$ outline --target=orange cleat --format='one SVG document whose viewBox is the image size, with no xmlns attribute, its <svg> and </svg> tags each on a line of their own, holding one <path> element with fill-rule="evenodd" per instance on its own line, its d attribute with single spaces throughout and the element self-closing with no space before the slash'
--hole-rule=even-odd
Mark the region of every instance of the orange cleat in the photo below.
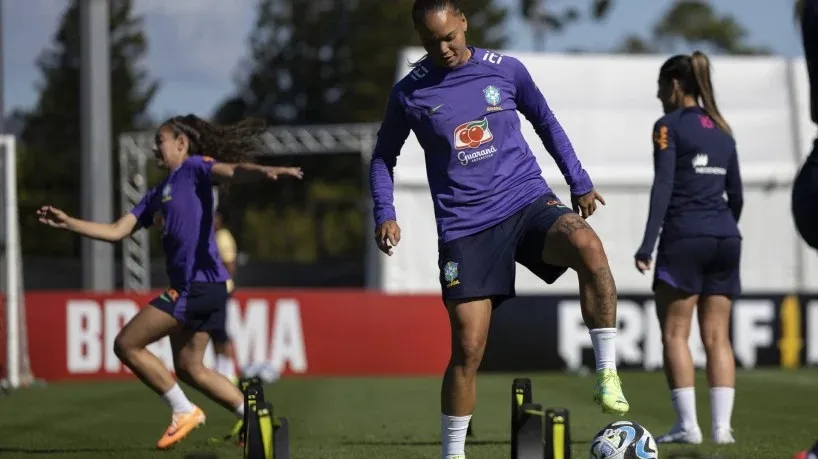
<svg viewBox="0 0 818 459">
<path fill-rule="evenodd" d="M 192 431 L 205 424 L 206 417 L 203 411 L 198 407 L 194 406 L 194 410 L 187 413 L 174 413 L 170 424 L 164 434 L 157 443 L 157 449 L 164 450 L 170 448 L 182 440 Z"/>
</svg>

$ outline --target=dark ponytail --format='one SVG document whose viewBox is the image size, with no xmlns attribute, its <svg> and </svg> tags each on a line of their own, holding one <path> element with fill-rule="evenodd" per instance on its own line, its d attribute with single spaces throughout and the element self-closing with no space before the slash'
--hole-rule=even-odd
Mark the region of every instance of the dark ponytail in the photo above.
<svg viewBox="0 0 818 459">
<path fill-rule="evenodd" d="M 162 124 L 162 128 L 170 129 L 176 136 L 184 134 L 189 141 L 188 154 L 193 155 L 209 156 L 220 162 L 231 163 L 238 163 L 250 161 L 251 157 L 265 150 L 261 135 L 267 130 L 264 121 L 257 119 L 246 119 L 233 125 L 221 126 L 210 123 L 192 114 L 171 118 Z M 229 183 L 225 182 L 218 186 L 225 194 L 229 192 Z"/>
<path fill-rule="evenodd" d="M 177 135 L 184 134 L 189 140 L 189 154 L 209 156 L 220 162 L 235 163 L 248 161 L 252 156 L 264 150 L 264 144 L 261 138 L 266 129 L 264 121 L 257 119 L 246 119 L 236 124 L 223 126 L 213 124 L 194 115 L 190 114 L 171 118 L 161 125 L 170 129 Z"/>
</svg>

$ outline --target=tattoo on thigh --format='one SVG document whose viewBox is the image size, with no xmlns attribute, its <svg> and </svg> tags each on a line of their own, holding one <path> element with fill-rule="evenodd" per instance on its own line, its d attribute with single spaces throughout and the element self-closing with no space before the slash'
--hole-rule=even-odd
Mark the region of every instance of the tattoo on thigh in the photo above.
<svg viewBox="0 0 818 459">
<path fill-rule="evenodd" d="M 557 220 L 555 229 L 557 232 L 569 235 L 578 230 L 587 229 L 591 229 L 585 220 L 577 214 L 570 213 L 562 216 Z"/>
</svg>

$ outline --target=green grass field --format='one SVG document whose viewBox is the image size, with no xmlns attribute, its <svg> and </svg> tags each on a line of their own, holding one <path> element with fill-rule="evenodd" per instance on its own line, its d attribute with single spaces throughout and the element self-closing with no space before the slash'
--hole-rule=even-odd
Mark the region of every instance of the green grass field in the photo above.
<svg viewBox="0 0 818 459">
<path fill-rule="evenodd" d="M 222 458 L 241 458 L 241 450 L 234 446 L 210 446 L 208 438 L 225 433 L 233 425 L 233 416 L 190 390 L 191 397 L 208 413 L 208 425 L 194 433 L 172 452 L 157 452 L 152 448 L 170 417 L 160 399 L 136 382 L 109 383 L 66 383 L 21 390 L 0 399 L 0 458 L 46 457 L 51 458 L 182 458 L 191 453 L 208 452 Z M 292 457 L 310 459 L 439 458 L 439 382 L 437 378 L 297 379 L 284 379 L 267 389 L 268 398 L 272 398 L 277 414 L 291 419 Z M 697 449 L 721 458 L 786 458 L 818 439 L 815 404 L 818 399 L 818 371 L 808 370 L 793 372 L 765 370 L 739 373 L 737 401 L 733 422 L 739 444 L 727 447 L 704 445 Z M 572 416 L 573 458 L 588 457 L 589 441 L 598 429 L 616 418 L 602 415 L 590 399 L 594 378 L 557 374 L 524 375 L 532 378 L 535 403 L 569 408 Z M 479 381 L 479 405 L 474 417 L 475 436 L 467 444 L 468 459 L 508 458 L 510 384 L 515 375 L 482 375 Z M 663 433 L 674 419 L 662 373 L 624 372 L 621 377 L 632 408 L 627 419 L 641 423 L 655 435 Z M 703 376 L 699 375 L 698 409 L 702 430 L 710 433 L 708 395 Z M 660 458 L 681 448 L 661 447 Z"/>
</svg>

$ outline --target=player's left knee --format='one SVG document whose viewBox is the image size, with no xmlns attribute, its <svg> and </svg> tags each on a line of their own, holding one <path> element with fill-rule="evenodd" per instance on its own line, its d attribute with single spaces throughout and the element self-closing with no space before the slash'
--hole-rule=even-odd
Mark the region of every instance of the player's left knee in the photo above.
<svg viewBox="0 0 818 459">
<path fill-rule="evenodd" d="M 114 339 L 113 348 L 114 353 L 120 361 L 127 363 L 131 360 L 131 355 L 138 349 L 126 335 L 121 331 Z"/>
<path fill-rule="evenodd" d="M 485 351 L 486 343 L 486 336 L 476 333 L 472 333 L 465 336 L 461 336 L 456 344 L 456 348 L 452 353 L 452 362 L 461 366 L 470 372 L 476 373 L 480 365 Z"/>
<path fill-rule="evenodd" d="M 729 346 L 730 344 L 727 327 L 722 327 L 704 326 L 706 327 L 701 327 L 700 334 L 701 339 L 706 351 L 707 352 L 725 346 Z"/>
<path fill-rule="evenodd" d="M 579 259 L 581 263 L 580 269 L 586 269 L 593 272 L 601 268 L 607 267 L 608 261 L 601 241 L 594 231 L 577 231 L 571 235 L 570 240 L 572 244 L 579 254 Z"/>
<path fill-rule="evenodd" d="M 683 347 L 688 345 L 690 333 L 690 322 L 667 320 L 662 331 L 663 344 L 666 346 L 671 346 L 678 343 L 682 343 Z"/>
</svg>

